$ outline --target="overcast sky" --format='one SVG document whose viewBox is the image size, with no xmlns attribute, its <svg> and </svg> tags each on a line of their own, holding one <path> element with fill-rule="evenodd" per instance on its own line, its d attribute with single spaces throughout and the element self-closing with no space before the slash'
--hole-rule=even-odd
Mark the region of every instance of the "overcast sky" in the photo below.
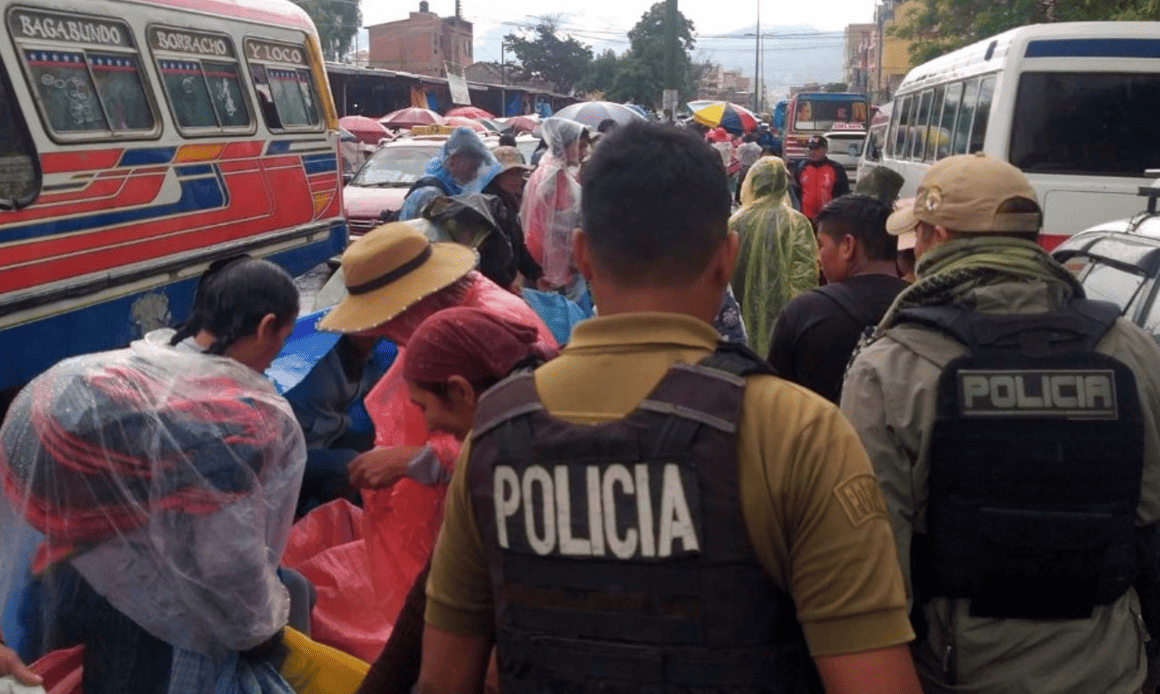
<svg viewBox="0 0 1160 694">
<path fill-rule="evenodd" d="M 505 0 L 501 3 L 478 0 L 460 0 L 463 17 L 474 23 L 475 59 L 483 61 L 500 59 L 494 41 L 480 40 L 490 34 L 502 34 L 518 29 L 519 25 L 533 24 L 539 15 L 559 15 L 562 30 L 583 42 L 601 48 L 608 47 L 620 52 L 628 48 L 626 34 L 656 0 Z M 788 37 L 778 40 L 788 47 L 840 42 L 840 33 L 847 24 L 873 21 L 874 0 L 766 0 L 760 3 L 762 27 L 810 25 L 823 34 L 817 37 Z M 703 0 L 680 0 L 678 6 L 681 12 L 694 23 L 698 36 L 697 50 L 708 54 L 753 51 L 753 39 L 714 39 L 710 37 L 755 25 L 760 0 L 720 3 Z M 419 0 L 363 0 L 361 5 L 365 26 L 407 18 L 409 12 L 418 10 Z M 441 16 L 455 15 L 455 0 L 429 0 L 430 10 Z"/>
</svg>

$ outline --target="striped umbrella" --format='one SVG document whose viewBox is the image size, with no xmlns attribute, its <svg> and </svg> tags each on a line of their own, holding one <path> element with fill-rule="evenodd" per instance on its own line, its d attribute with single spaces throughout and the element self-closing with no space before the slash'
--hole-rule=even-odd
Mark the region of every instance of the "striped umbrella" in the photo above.
<svg viewBox="0 0 1160 694">
<path fill-rule="evenodd" d="M 723 101 L 717 101 L 693 111 L 693 119 L 698 123 L 710 128 L 722 127 L 729 132 L 737 135 L 754 130 L 757 126 L 758 121 L 752 112 L 739 105 Z"/>
</svg>

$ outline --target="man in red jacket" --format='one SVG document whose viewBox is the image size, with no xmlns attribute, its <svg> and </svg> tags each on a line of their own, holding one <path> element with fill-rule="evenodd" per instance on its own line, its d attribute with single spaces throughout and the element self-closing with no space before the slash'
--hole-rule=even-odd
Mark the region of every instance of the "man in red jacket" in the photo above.
<svg viewBox="0 0 1160 694">
<path fill-rule="evenodd" d="M 806 215 L 816 227 L 816 217 L 819 211 L 831 200 L 848 193 L 850 189 L 847 176 L 843 166 L 827 158 L 828 142 L 825 137 L 815 135 L 807 140 L 808 158 L 799 165 L 795 178 L 798 187 L 802 213 Z"/>
</svg>

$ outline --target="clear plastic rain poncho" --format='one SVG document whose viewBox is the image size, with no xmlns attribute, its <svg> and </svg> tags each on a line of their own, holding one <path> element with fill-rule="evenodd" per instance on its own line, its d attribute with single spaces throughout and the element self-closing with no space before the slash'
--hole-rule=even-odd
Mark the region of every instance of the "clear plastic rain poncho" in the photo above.
<svg viewBox="0 0 1160 694">
<path fill-rule="evenodd" d="M 784 305 L 796 295 L 818 285 L 817 247 L 812 227 L 808 219 L 790 206 L 787 198 L 788 172 L 782 159 L 775 157 L 762 157 L 750 168 L 741 189 L 742 208 L 731 217 L 728 227 L 740 235 L 740 250 L 733 276 L 732 285 L 749 337 L 750 346 L 761 356 L 767 353 L 773 326 Z"/>
<path fill-rule="evenodd" d="M 263 644 L 287 622 L 290 597 L 276 573 L 289 533 L 305 463 L 304 438 L 288 404 L 264 377 L 232 359 L 167 345 L 171 330 L 160 330 L 122 350 L 83 356 L 59 363 L 26 386 L 13 403 L 0 430 L 0 467 L 5 491 L 0 507 L 0 591 L 8 614 L 21 613 L 19 634 L 4 634 L 24 641 L 19 649 L 27 658 L 76 643 L 60 643 L 64 619 L 94 622 L 81 630 L 95 639 L 110 638 L 96 615 L 78 614 L 59 577 L 80 577 L 115 610 L 155 637 L 178 649 L 217 659 Z"/>
<path fill-rule="evenodd" d="M 584 126 L 570 120 L 559 118 L 548 118 L 541 123 L 541 134 L 548 147 L 526 185 L 520 212 L 520 221 L 525 233 L 525 242 L 532 256 L 544 270 L 543 279 L 554 288 L 567 287 L 575 276 L 571 251 L 572 233 L 580 225 L 580 184 L 569 165 L 577 164 L 574 145 L 578 145 Z"/>
<path fill-rule="evenodd" d="M 442 150 L 428 161 L 424 176 L 438 179 L 442 185 L 442 189 L 433 185 L 420 187 L 410 192 L 404 200 L 399 213 L 399 220 L 418 219 L 426 205 L 435 198 L 445 195 L 456 195 L 476 193 L 480 192 L 485 184 L 492 179 L 501 167 L 491 151 L 473 130 L 465 125 L 455 129 L 444 144 Z M 480 165 L 475 178 L 466 183 L 457 182 L 446 167 L 447 160 L 454 155 L 461 153 L 470 154 L 480 160 Z"/>
</svg>

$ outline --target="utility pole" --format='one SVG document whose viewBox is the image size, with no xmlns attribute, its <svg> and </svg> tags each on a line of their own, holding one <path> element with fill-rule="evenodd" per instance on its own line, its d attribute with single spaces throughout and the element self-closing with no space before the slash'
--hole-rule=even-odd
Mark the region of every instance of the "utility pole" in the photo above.
<svg viewBox="0 0 1160 694">
<path fill-rule="evenodd" d="M 505 50 L 505 45 L 503 40 L 501 38 L 501 116 L 507 117 L 506 84 L 506 73 Z"/>
<path fill-rule="evenodd" d="M 760 68 L 761 46 L 760 11 L 760 0 L 757 0 L 756 40 L 755 51 L 755 61 L 753 97 L 753 109 L 754 113 L 760 113 L 760 98 L 759 94 L 760 84 Z"/>
<path fill-rule="evenodd" d="M 679 82 L 676 69 L 679 64 L 679 47 L 677 37 L 677 27 L 678 5 L 677 0 L 666 0 L 666 51 L 669 56 L 666 67 L 665 76 L 665 87 L 663 95 L 663 109 L 666 121 L 674 123 L 677 106 L 677 96 L 679 88 Z"/>
</svg>

